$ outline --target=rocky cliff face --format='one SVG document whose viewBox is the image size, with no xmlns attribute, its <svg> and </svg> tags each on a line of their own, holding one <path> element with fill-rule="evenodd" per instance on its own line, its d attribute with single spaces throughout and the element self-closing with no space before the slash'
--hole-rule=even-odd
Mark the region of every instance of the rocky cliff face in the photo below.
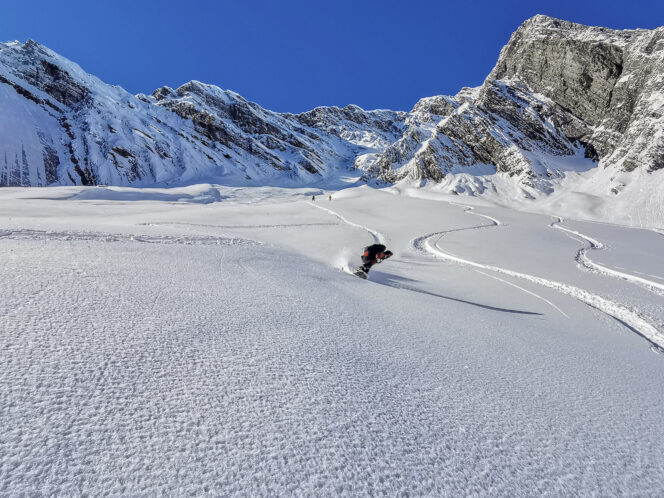
<svg viewBox="0 0 664 498">
<path fill-rule="evenodd" d="M 489 80 L 519 80 L 535 92 L 546 96 L 558 104 L 569 114 L 581 120 L 572 126 L 565 122 L 555 123 L 567 136 L 592 144 L 603 165 L 616 164 L 627 170 L 642 167 L 650 171 L 664 168 L 664 35 L 664 29 L 617 31 L 599 27 L 590 27 L 541 16 L 537 16 L 528 20 L 515 32 L 507 46 L 502 50 L 497 65 L 489 76 Z"/>
<path fill-rule="evenodd" d="M 367 166 L 367 174 L 391 182 L 405 178 L 441 181 L 447 173 L 464 173 L 464 167 L 483 165 L 517 178 L 523 186 L 546 192 L 552 189 L 550 178 L 564 175 L 566 170 L 579 168 L 576 159 L 566 166 L 565 158 L 575 159 L 580 155 L 599 162 L 599 166 L 629 171 L 639 168 L 651 172 L 664 167 L 664 29 L 620 31 L 584 26 L 543 16 L 535 16 L 524 23 L 513 35 L 502 51 L 495 67 L 482 86 L 476 89 L 465 89 L 456 96 L 424 99 L 417 104 L 407 119 L 408 128 L 403 137 Z"/>
<path fill-rule="evenodd" d="M 528 198 L 550 193 L 570 172 L 611 171 L 594 192 L 618 194 L 625 185 L 623 173 L 636 171 L 651 175 L 664 167 L 664 29 L 619 31 L 580 25 L 537 15 L 521 25 L 501 52 L 495 67 L 481 87 L 461 90 L 457 95 L 423 98 L 410 112 L 366 111 L 358 107 L 321 107 L 302 114 L 273 113 L 233 92 L 193 81 L 175 89 L 163 87 L 149 95 L 132 96 L 120 88 L 106 85 L 74 64 L 33 41 L 0 44 L 0 100 L 4 105 L 0 120 L 0 185 L 99 184 L 151 185 L 211 179 L 236 182 L 308 184 L 354 169 L 367 180 L 392 183 L 403 179 L 442 182 L 454 193 L 482 193 L 487 188 L 497 188 L 491 178 L 507 179 Z"/>
</svg>

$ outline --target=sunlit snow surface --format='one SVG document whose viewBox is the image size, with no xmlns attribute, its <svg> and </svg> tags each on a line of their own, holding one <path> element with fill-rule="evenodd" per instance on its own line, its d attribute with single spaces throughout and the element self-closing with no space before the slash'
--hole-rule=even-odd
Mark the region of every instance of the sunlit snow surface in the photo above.
<svg viewBox="0 0 664 498">
<path fill-rule="evenodd" d="M 661 496 L 664 492 L 664 236 L 658 232 L 515 211 L 433 191 L 357 188 L 342 190 L 217 187 L 209 184 L 171 189 L 88 188 L 0 189 L 0 495 L 343 495 L 620 495 Z M 366 282 L 348 274 L 364 245 L 383 241 L 396 255 L 372 270 Z"/>
</svg>

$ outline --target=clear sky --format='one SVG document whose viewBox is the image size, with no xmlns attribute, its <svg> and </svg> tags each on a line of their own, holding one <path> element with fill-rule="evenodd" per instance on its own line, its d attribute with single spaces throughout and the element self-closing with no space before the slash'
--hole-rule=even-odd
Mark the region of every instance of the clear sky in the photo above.
<svg viewBox="0 0 664 498">
<path fill-rule="evenodd" d="M 357 104 L 366 109 L 383 108 L 409 111 L 420 97 L 455 93 L 463 86 L 478 86 L 490 71 L 511 33 L 526 19 L 538 13 L 586 24 L 622 29 L 664 26 L 664 1 L 636 0 L 513 1 L 331 0 L 218 1 L 208 0 L 0 0 L 0 39 L 4 41 L 34 39 L 77 63 L 106 82 L 119 85 L 133 93 L 149 93 L 163 85 L 175 87 L 194 79 L 236 91 L 248 99 L 275 111 L 301 112 L 317 106 Z"/>
</svg>

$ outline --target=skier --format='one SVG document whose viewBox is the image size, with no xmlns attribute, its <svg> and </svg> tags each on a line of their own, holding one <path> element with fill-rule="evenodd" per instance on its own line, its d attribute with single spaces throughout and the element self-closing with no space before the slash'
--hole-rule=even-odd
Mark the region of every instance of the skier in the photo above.
<svg viewBox="0 0 664 498">
<path fill-rule="evenodd" d="M 332 195 L 329 195 L 329 201 L 333 200 L 332 199 Z"/>
<path fill-rule="evenodd" d="M 354 273 L 357 276 L 361 278 L 366 279 L 369 271 L 372 266 L 379 263 L 393 255 L 392 251 L 386 250 L 386 245 L 380 244 L 374 244 L 364 248 L 362 256 L 363 265 L 357 268 Z"/>
<path fill-rule="evenodd" d="M 312 199 L 310 200 L 315 201 L 315 195 L 312 195 Z"/>
</svg>

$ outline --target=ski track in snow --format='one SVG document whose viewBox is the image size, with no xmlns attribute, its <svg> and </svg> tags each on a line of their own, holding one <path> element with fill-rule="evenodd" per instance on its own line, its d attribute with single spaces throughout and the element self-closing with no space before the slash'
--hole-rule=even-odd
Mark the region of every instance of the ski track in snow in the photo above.
<svg viewBox="0 0 664 498">
<path fill-rule="evenodd" d="M 492 217 L 488 215 L 476 212 L 474 207 L 461 204 L 460 205 L 464 207 L 466 212 L 470 214 L 484 218 L 489 220 L 493 223 L 490 225 L 484 225 L 481 227 L 494 226 L 508 226 L 496 218 Z"/>
<path fill-rule="evenodd" d="M 488 219 L 490 223 L 459 229 L 431 233 L 411 240 L 411 246 L 416 250 L 452 261 L 505 274 L 530 281 L 570 296 L 612 317 L 648 341 L 651 345 L 651 349 L 657 353 L 664 353 L 664 334 L 628 306 L 615 302 L 581 288 L 531 275 L 502 268 L 491 265 L 487 265 L 464 259 L 442 250 L 438 245 L 439 240 L 446 234 L 453 232 L 502 226 L 506 226 L 499 220 L 491 216 L 475 212 L 472 206 L 461 205 L 470 214 Z M 333 215 L 349 225 L 362 229 L 370 233 L 376 242 L 383 242 L 386 238 L 377 231 L 350 221 L 332 210 L 307 202 L 309 204 Z M 540 299 L 548 303 L 565 316 L 567 316 L 562 310 L 543 297 L 501 279 L 498 279 Z M 600 242 L 566 228 L 565 231 L 572 232 L 588 241 L 593 246 L 604 247 Z M 430 242 L 433 238 L 437 238 L 434 244 Z"/>
<path fill-rule="evenodd" d="M 645 339 L 651 344 L 651 349 L 657 353 L 664 353 L 664 332 L 660 331 L 646 320 L 636 311 L 625 305 L 615 302 L 583 289 L 571 285 L 549 280 L 544 278 L 491 265 L 479 263 L 454 255 L 441 249 L 438 244 L 441 238 L 451 231 L 441 231 L 424 235 L 411 241 L 411 246 L 416 249 L 442 259 L 513 276 L 533 282 L 570 296 L 614 318 Z M 501 225 L 497 220 L 492 219 L 492 225 L 484 225 L 467 228 L 474 229 Z M 469 213 L 488 218 L 488 216 L 475 213 L 468 209 Z"/>
<path fill-rule="evenodd" d="M 569 319 L 569 316 L 565 313 L 557 306 L 542 296 L 506 280 L 500 278 L 496 276 L 488 274 L 479 270 L 475 269 L 476 272 L 499 281 L 516 288 L 539 299 L 548 304 L 564 316 Z"/>
<path fill-rule="evenodd" d="M 579 267 L 591 272 L 603 274 L 612 277 L 621 279 L 640 286 L 657 295 L 664 296 L 664 284 L 656 282 L 627 273 L 621 272 L 595 262 L 588 257 L 587 252 L 591 250 L 604 250 L 606 247 L 603 243 L 591 237 L 562 225 L 564 219 L 558 216 L 557 220 L 550 224 L 550 227 L 567 232 L 576 236 L 588 243 L 588 246 L 580 249 L 576 254 L 575 259 Z M 659 279 L 661 278 L 653 275 L 647 275 L 640 272 L 635 272 L 637 273 Z"/>
<path fill-rule="evenodd" d="M 133 234 L 116 234 L 97 232 L 75 231 L 47 231 L 27 229 L 16 230 L 12 229 L 0 230 L 0 238 L 4 239 L 21 240 L 75 241 L 118 242 L 133 242 L 157 244 L 207 245 L 261 245 L 256 241 L 235 237 L 189 236 L 174 236 L 143 234 L 139 235 Z"/>
<path fill-rule="evenodd" d="M 332 215 L 338 218 L 345 223 L 349 225 L 366 231 L 372 236 L 375 243 L 379 243 L 384 244 L 387 238 L 382 234 L 372 229 L 367 227 L 350 221 L 341 215 L 336 212 L 332 210 L 315 204 L 311 202 L 307 201 L 307 204 L 327 212 Z"/>
<path fill-rule="evenodd" d="M 529 315 L 539 315 L 535 313 L 490 306 L 448 296 L 446 296 L 396 283 L 389 283 L 383 282 L 383 284 L 391 287 L 420 293 L 430 295 L 479 307 L 495 311 Z M 323 207 L 315 206 L 326 211 L 342 220 L 349 225 L 363 229 L 371 234 L 376 242 L 380 242 L 386 238 L 377 231 L 350 221 L 332 210 Z M 474 227 L 450 230 L 450 232 L 489 227 L 494 226 L 505 226 L 498 220 L 487 215 L 476 213 L 472 213 L 490 220 L 491 224 L 482 225 Z M 540 299 L 548 303 L 565 316 L 568 316 L 552 303 L 544 298 L 532 292 L 500 279 L 498 279 Z M 352 275 L 352 270 L 347 264 L 342 266 L 342 270 Z M 474 208 L 470 206 L 464 206 L 466 211 L 472 211 Z"/>
<path fill-rule="evenodd" d="M 504 227 L 508 226 L 496 218 L 480 213 L 474 212 L 474 207 L 461 204 L 458 204 L 463 207 L 465 212 L 487 219 L 492 223 L 456 229 L 452 229 L 444 232 L 446 234 L 460 231 L 471 230 L 501 226 Z M 499 281 L 516 288 L 539 299 L 553 307 L 557 311 L 567 318 L 570 318 L 560 308 L 542 296 L 506 280 L 485 273 L 475 269 L 476 272 Z M 411 242 L 411 246 L 419 250 L 419 247 Z M 423 253 L 427 251 L 419 251 Z"/>
<path fill-rule="evenodd" d="M 334 226 L 339 224 L 337 223 L 304 223 L 282 224 L 264 224 L 242 225 L 226 225 L 206 224 L 182 222 L 150 222 L 148 223 L 141 223 L 138 225 L 149 226 L 192 226 L 210 228 L 241 229 L 279 228 L 315 226 Z"/>
</svg>

